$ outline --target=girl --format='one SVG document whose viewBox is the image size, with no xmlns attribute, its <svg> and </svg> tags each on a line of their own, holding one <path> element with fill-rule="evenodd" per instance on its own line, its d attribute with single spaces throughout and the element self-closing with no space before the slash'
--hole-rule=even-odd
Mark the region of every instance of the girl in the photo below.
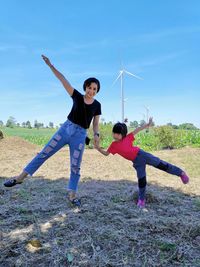
<svg viewBox="0 0 200 267">
<path fill-rule="evenodd" d="M 189 178 L 184 171 L 177 167 L 156 157 L 151 154 L 144 151 L 138 147 L 134 146 L 132 144 L 135 139 L 135 135 L 139 132 L 151 126 L 152 122 L 152 118 L 150 118 L 148 123 L 143 126 L 137 128 L 132 132 L 127 135 L 127 128 L 126 124 L 122 123 L 118 123 L 114 125 L 112 132 L 114 140 L 106 151 L 100 148 L 98 144 L 95 146 L 98 151 L 107 157 L 110 153 L 113 154 L 118 154 L 125 158 L 125 159 L 129 160 L 133 162 L 133 166 L 137 173 L 138 181 L 139 195 L 137 205 L 138 207 L 143 208 L 145 207 L 145 202 L 146 180 L 146 165 L 150 165 L 169 173 L 175 175 L 179 176 L 184 184 L 186 184 L 189 182 Z"/>
<path fill-rule="evenodd" d="M 76 193 L 80 176 L 80 169 L 86 138 L 86 132 L 93 118 L 94 145 L 98 145 L 99 139 L 99 120 L 101 113 L 101 105 L 98 101 L 94 99 L 95 95 L 100 91 L 100 82 L 95 78 L 89 78 L 84 82 L 83 87 L 85 94 L 83 95 L 73 88 L 66 78 L 54 67 L 46 56 L 42 55 L 43 60 L 50 68 L 56 77 L 60 80 L 67 92 L 72 97 L 73 103 L 72 108 L 68 116 L 68 118 L 43 149 L 24 169 L 22 173 L 12 179 L 8 180 L 3 184 L 7 187 L 11 187 L 17 184 L 21 184 L 27 175 L 31 175 L 50 157 L 67 144 L 69 145 L 70 153 L 70 165 L 71 172 L 68 186 L 69 194 L 69 199 L 73 205 L 78 206 L 81 204 L 80 199 L 76 198 Z"/>
</svg>

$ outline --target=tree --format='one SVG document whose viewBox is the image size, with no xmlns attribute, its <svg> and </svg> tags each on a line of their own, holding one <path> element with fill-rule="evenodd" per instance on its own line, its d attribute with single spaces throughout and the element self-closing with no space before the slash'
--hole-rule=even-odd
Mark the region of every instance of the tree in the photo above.
<svg viewBox="0 0 200 267">
<path fill-rule="evenodd" d="M 167 123 L 167 126 L 169 126 L 173 128 L 173 129 L 177 129 L 180 128 L 176 125 L 174 125 L 170 122 L 171 123 Z"/>
<path fill-rule="evenodd" d="M 163 126 L 157 127 L 154 129 L 154 133 L 158 140 L 159 145 L 164 149 L 171 149 L 175 148 L 178 142 L 178 136 L 176 135 L 176 131 L 170 126 L 165 125 Z"/>
<path fill-rule="evenodd" d="M 24 121 L 22 124 L 23 129 L 24 128 L 26 127 L 26 123 Z"/>
<path fill-rule="evenodd" d="M 2 120 L 0 120 L 0 126 L 1 128 L 4 124 Z"/>
<path fill-rule="evenodd" d="M 37 120 L 35 120 L 34 123 L 34 128 L 35 128 L 39 129 L 39 125 Z"/>
<path fill-rule="evenodd" d="M 49 126 L 50 128 L 54 128 L 54 123 L 53 122 L 49 122 Z"/>
<path fill-rule="evenodd" d="M 136 121 L 131 121 L 130 123 L 130 127 L 135 128 L 137 128 L 139 125 L 140 124 Z"/>
<path fill-rule="evenodd" d="M 179 127 L 180 129 L 191 130 L 197 130 L 197 127 L 193 125 L 195 124 L 189 123 L 182 123 L 184 124 L 180 124 Z"/>
<path fill-rule="evenodd" d="M 139 126 L 142 126 L 146 124 L 145 120 L 141 120 L 139 124 Z"/>
<path fill-rule="evenodd" d="M 171 123 L 172 122 L 168 123 L 165 125 L 172 127 L 174 125 Z"/>
<path fill-rule="evenodd" d="M 26 127 L 30 129 L 32 128 L 31 125 L 30 121 L 27 121 L 26 123 Z"/>
<path fill-rule="evenodd" d="M 172 125 L 172 128 L 175 129 L 179 129 L 179 126 L 175 125 Z"/>
<path fill-rule="evenodd" d="M 14 128 L 12 127 L 16 126 L 16 119 L 14 117 L 10 116 L 7 121 L 6 126 L 7 127 Z"/>
<path fill-rule="evenodd" d="M 34 128 L 40 129 L 38 128 L 44 128 L 44 123 L 41 123 L 36 120 L 34 122 Z"/>
</svg>

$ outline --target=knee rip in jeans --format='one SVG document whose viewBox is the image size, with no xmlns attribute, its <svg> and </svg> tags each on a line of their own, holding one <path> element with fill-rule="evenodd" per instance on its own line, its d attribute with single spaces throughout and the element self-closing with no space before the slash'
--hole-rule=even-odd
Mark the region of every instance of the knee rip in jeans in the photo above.
<svg viewBox="0 0 200 267">
<path fill-rule="evenodd" d="M 79 174 L 80 170 L 80 167 L 78 165 L 78 159 L 80 155 L 81 151 L 82 150 L 84 146 L 83 143 L 80 143 L 78 149 L 79 150 L 74 150 L 74 151 L 71 164 L 71 169 L 73 173 L 78 174 Z"/>
<path fill-rule="evenodd" d="M 71 168 L 72 173 L 77 174 L 81 173 L 80 172 L 80 167 L 79 167 L 76 165 L 72 165 Z"/>
<path fill-rule="evenodd" d="M 60 139 L 61 141 L 62 136 L 58 134 L 56 135 L 55 135 L 49 144 L 49 146 L 54 147 L 52 148 L 56 147 L 57 144 Z"/>
<path fill-rule="evenodd" d="M 84 146 L 83 143 L 80 143 L 79 146 L 79 150 L 82 150 Z"/>
<path fill-rule="evenodd" d="M 40 158 L 44 158 L 47 157 L 47 154 L 46 154 L 42 152 L 40 153 L 38 153 L 38 154 Z"/>
<path fill-rule="evenodd" d="M 76 150 L 74 150 L 73 157 L 73 158 L 77 159 L 79 157 L 80 153 L 80 151 Z"/>
<path fill-rule="evenodd" d="M 54 137 L 54 139 L 58 141 L 61 140 L 62 136 L 58 134 L 57 133 Z"/>
<path fill-rule="evenodd" d="M 74 158 L 72 158 L 72 164 L 73 166 L 77 166 L 78 160 Z"/>
<path fill-rule="evenodd" d="M 50 152 L 54 149 L 49 146 L 46 147 L 46 148 L 41 151 L 43 152 L 38 153 L 39 157 L 42 159 L 46 158 L 49 152 Z"/>
<path fill-rule="evenodd" d="M 48 146 L 43 150 L 43 153 L 47 154 L 51 152 L 53 149 L 52 147 Z"/>
<path fill-rule="evenodd" d="M 140 188 L 144 188 L 146 185 L 146 176 L 144 176 L 144 177 L 139 179 L 138 183 Z"/>
<path fill-rule="evenodd" d="M 47 157 L 47 155 L 54 149 L 52 147 L 48 146 L 42 150 L 43 151 L 37 154 L 41 157 L 39 158 L 43 158 Z"/>
<path fill-rule="evenodd" d="M 157 167 L 157 168 L 161 170 L 166 171 L 168 170 L 168 163 L 166 163 L 160 162 Z"/>
</svg>

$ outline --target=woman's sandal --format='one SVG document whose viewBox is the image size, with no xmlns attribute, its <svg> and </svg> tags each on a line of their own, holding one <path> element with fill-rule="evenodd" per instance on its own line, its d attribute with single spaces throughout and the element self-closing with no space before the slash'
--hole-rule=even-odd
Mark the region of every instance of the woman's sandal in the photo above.
<svg viewBox="0 0 200 267">
<path fill-rule="evenodd" d="M 75 207 L 80 207 L 81 205 L 81 200 L 77 198 L 72 199 L 74 200 L 69 200 L 71 204 Z"/>
<path fill-rule="evenodd" d="M 23 182 L 17 182 L 17 180 L 15 179 L 10 179 L 8 180 L 4 183 L 5 188 L 6 187 L 12 187 L 18 184 L 21 184 Z"/>
</svg>

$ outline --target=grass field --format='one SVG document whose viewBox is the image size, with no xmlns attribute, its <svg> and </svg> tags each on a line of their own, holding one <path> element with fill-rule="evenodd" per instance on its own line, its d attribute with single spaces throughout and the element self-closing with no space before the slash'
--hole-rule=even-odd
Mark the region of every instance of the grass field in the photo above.
<svg viewBox="0 0 200 267">
<path fill-rule="evenodd" d="M 199 185 L 200 175 L 200 149 L 188 147 L 179 149 L 158 151 L 153 154 L 179 166 L 187 171 L 190 177 L 189 185 L 183 185 L 178 177 L 172 176 L 153 168 L 147 168 L 148 177 L 147 202 L 146 209 L 138 209 L 136 205 L 137 193 L 137 179 L 131 163 L 117 156 L 104 157 L 93 149 L 87 149 L 84 154 L 82 168 L 82 176 L 79 186 L 79 196 L 82 202 L 82 209 L 73 209 L 68 202 L 66 190 L 69 174 L 69 152 L 67 147 L 64 148 L 46 162 L 36 173 L 34 177 L 27 179 L 24 183 L 13 188 L 3 188 L 3 182 L 8 178 L 19 173 L 24 166 L 42 148 L 17 137 L 6 137 L 0 141 L 0 253 L 0 266 L 4 267 L 45 266 L 60 267 L 64 266 L 77 267 L 181 267 L 200 267 L 200 189 Z"/>
<path fill-rule="evenodd" d="M 3 132 L 5 136 L 16 136 L 21 137 L 26 140 L 34 144 L 41 145 L 41 146 L 45 145 L 52 136 L 56 131 L 56 129 L 52 129 L 48 128 L 40 129 L 33 128 L 31 129 L 18 127 L 13 128 L 3 127 L 5 128 L 0 128 Z"/>
</svg>

